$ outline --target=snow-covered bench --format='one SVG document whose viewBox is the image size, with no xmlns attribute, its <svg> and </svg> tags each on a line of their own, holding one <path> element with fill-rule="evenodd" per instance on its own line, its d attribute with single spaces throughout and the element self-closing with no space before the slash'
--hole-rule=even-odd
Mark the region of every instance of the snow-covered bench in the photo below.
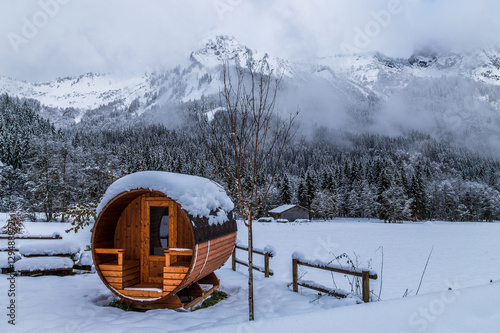
<svg viewBox="0 0 500 333">
<path fill-rule="evenodd" d="M 57 232 L 55 232 L 51 235 L 45 235 L 25 234 L 16 234 L 12 236 L 7 234 L 0 234 L 0 239 L 9 239 L 13 237 L 16 239 L 31 239 L 36 240 L 34 239 L 42 240 L 40 239 L 47 240 L 58 239 L 56 240 L 62 239 L 62 236 Z"/>
<path fill-rule="evenodd" d="M 72 274 L 72 270 L 74 264 L 72 259 L 64 257 L 37 257 L 23 258 L 18 261 L 14 264 L 15 271 L 19 272 L 21 276 L 44 275 L 68 275 Z"/>
<path fill-rule="evenodd" d="M 72 242 L 68 241 L 60 241 L 56 243 L 49 242 L 43 241 L 33 241 L 33 242 L 22 244 L 19 248 L 19 252 L 22 256 L 27 257 L 53 256 L 62 257 L 67 257 L 72 259 L 70 260 L 74 260 L 76 255 L 80 252 L 80 247 L 76 244 Z"/>
<path fill-rule="evenodd" d="M 52 242 L 42 241 L 33 241 L 33 242 L 22 244 L 19 248 L 19 254 L 23 257 L 13 265 L 15 270 L 23 276 L 42 275 L 68 275 L 73 273 L 74 260 L 80 251 L 80 247 L 75 243 L 67 241 Z"/>
</svg>

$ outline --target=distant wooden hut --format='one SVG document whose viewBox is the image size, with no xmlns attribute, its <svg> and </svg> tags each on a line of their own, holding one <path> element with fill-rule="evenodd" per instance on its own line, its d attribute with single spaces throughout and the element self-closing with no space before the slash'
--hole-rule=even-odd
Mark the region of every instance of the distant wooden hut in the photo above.
<svg viewBox="0 0 500 333">
<path fill-rule="evenodd" d="M 145 307 L 181 307 L 190 308 L 219 287 L 220 283 L 214 271 L 224 264 L 231 254 L 235 245 L 236 237 L 236 223 L 231 214 L 234 205 L 221 187 L 208 179 L 192 176 L 165 172 L 145 171 L 125 176 L 111 185 L 106 192 L 97 210 L 98 216 L 92 234 L 92 255 L 96 270 L 101 279 L 110 290 L 126 302 Z M 201 284 L 213 286 L 203 289 Z"/>
<path fill-rule="evenodd" d="M 286 219 L 289 221 L 294 221 L 298 219 L 310 219 L 310 211 L 307 209 L 299 205 L 287 204 L 289 205 L 283 205 L 275 208 L 269 211 L 274 219 Z"/>
</svg>

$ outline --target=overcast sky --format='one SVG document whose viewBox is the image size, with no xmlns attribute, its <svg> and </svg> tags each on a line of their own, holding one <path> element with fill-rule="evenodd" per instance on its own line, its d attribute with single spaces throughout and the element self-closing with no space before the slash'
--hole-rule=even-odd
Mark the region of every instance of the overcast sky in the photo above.
<svg viewBox="0 0 500 333">
<path fill-rule="evenodd" d="M 430 45 L 454 50 L 500 44 L 500 0 L 275 0 L 200 0 L 194 1 L 138 0 L 51 0 L 29 1 L 5 0 L 0 2 L 0 75 L 27 80 L 48 80 L 58 77 L 79 75 L 90 71 L 120 74 L 141 73 L 163 67 L 186 63 L 190 52 L 201 47 L 205 39 L 216 34 L 231 34 L 249 47 L 289 59 L 307 59 L 346 52 L 368 52 L 376 50 L 391 56 L 409 56 L 415 49 Z"/>
</svg>

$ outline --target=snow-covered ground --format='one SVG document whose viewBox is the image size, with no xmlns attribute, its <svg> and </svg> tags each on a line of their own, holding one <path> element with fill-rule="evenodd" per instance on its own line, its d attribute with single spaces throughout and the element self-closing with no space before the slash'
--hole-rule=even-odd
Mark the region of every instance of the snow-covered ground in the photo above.
<svg viewBox="0 0 500 333">
<path fill-rule="evenodd" d="M 381 332 L 498 332 L 500 325 L 500 243 L 500 223 L 454 223 L 438 222 L 395 224 L 385 224 L 378 221 L 338 219 L 330 222 L 318 222 L 294 224 L 254 223 L 255 246 L 261 248 L 271 244 L 276 250 L 276 256 L 270 260 L 275 275 L 267 280 L 261 273 L 255 272 L 256 321 L 251 323 L 247 321 L 247 282 L 246 267 L 239 267 L 236 272 L 232 272 L 230 261 L 216 273 L 221 280 L 221 289 L 229 294 L 228 298 L 213 307 L 193 312 L 178 312 L 170 310 L 152 310 L 144 313 L 124 311 L 104 305 L 114 298 L 95 273 L 70 276 L 16 277 L 16 326 L 9 325 L 7 315 L 9 281 L 4 277 L 0 279 L 1 307 L 4 312 L 0 321 L 0 332 L 188 332 L 359 332 L 364 331 Z M 330 297 L 317 298 L 315 291 L 304 289 L 297 293 L 291 292 L 291 254 L 297 250 L 312 260 L 330 261 L 334 256 L 346 252 L 352 259 L 359 258 L 360 266 L 369 266 L 378 273 L 380 279 L 371 282 L 373 292 L 378 296 L 382 282 L 381 302 L 357 305 L 353 299 L 338 300 Z M 55 223 L 26 223 L 31 234 L 51 234 L 58 231 L 65 240 L 74 240 L 83 250 L 90 242 L 90 227 L 76 234 L 63 233 L 69 224 Z M 299 274 L 306 280 L 311 280 L 333 288 L 332 275 L 300 267 Z M 427 260 L 432 247 L 432 252 L 418 296 L 414 296 Z M 334 274 L 338 287 L 350 288 L 342 274 Z M 239 223 L 238 240 L 246 245 L 246 229 Z M 238 257 L 244 260 L 246 252 L 238 251 Z M 6 217 L 0 214 L 0 224 L 4 225 Z M 256 255 L 256 264 L 263 264 Z M 30 241 L 19 239 L 18 244 Z M 382 246 L 384 255 L 382 271 Z"/>
</svg>

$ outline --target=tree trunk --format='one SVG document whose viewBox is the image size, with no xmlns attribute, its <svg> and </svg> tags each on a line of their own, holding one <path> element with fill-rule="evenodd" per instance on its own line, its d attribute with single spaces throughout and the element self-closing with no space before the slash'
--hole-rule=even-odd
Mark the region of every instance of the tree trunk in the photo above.
<svg viewBox="0 0 500 333">
<path fill-rule="evenodd" d="M 220 104 L 222 108 L 213 119 L 209 119 L 204 110 L 213 109 L 210 105 L 205 105 L 200 109 L 199 118 L 200 133 L 213 156 L 217 166 L 222 171 L 230 193 L 236 198 L 241 218 L 246 218 L 245 224 L 248 228 L 248 256 L 249 320 L 254 321 L 252 220 L 257 215 L 266 199 L 276 176 L 279 162 L 294 134 L 294 120 L 297 114 L 293 115 L 287 120 L 282 120 L 275 112 L 274 107 L 280 78 L 273 79 L 272 71 L 263 63 L 257 67 L 249 65 L 248 72 L 235 63 L 234 74 L 231 73 L 229 63 L 225 61 L 223 76 L 224 87 L 220 94 Z M 234 80 L 238 81 L 233 86 Z"/>
<path fill-rule="evenodd" d="M 252 223 L 252 219 L 250 218 L 248 222 L 248 268 L 249 276 L 248 285 L 249 289 L 248 293 L 249 309 L 249 320 L 252 321 L 254 320 L 254 308 L 253 285 L 253 246 Z"/>
</svg>

